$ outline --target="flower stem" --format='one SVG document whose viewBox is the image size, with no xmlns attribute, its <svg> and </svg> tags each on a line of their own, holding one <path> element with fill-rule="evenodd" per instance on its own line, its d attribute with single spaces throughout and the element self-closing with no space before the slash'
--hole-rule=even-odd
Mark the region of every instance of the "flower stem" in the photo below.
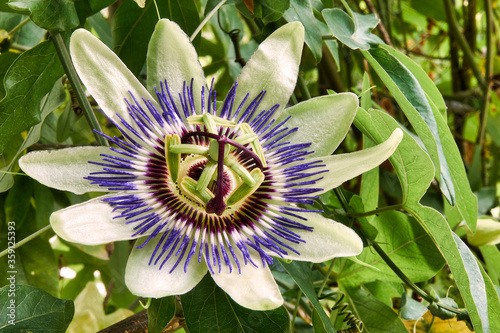
<svg viewBox="0 0 500 333">
<path fill-rule="evenodd" d="M 13 35 L 19 30 L 26 24 L 30 21 L 30 19 L 29 17 L 27 18 L 21 22 L 10 31 L 9 32 L 8 34 L 11 35 Z"/>
<path fill-rule="evenodd" d="M 223 5 L 224 5 L 227 0 L 222 0 L 214 7 L 202 21 L 195 31 L 193 33 L 190 38 L 191 43 L 194 39 L 195 39 L 197 35 L 202 29 L 208 21 L 218 10 Z"/>
<path fill-rule="evenodd" d="M 102 132 L 100 125 L 84 92 L 65 45 L 61 35 L 59 31 L 54 31 L 50 31 L 51 38 L 54 44 L 60 60 L 70 83 L 76 95 L 78 101 L 84 112 L 86 118 L 91 128 L 97 131 Z M 108 146 L 106 139 L 94 131 L 94 135 L 99 145 Z"/>
<path fill-rule="evenodd" d="M 320 288 L 317 294 L 318 297 L 320 297 L 324 289 L 332 271 L 335 263 L 335 258 L 334 258 L 331 263 L 328 270 L 325 275 L 324 280 L 323 280 Z"/>
<path fill-rule="evenodd" d="M 293 314 L 292 319 L 290 332 L 293 332 L 294 330 L 295 321 L 297 316 L 299 306 L 301 297 L 302 297 L 302 291 L 299 287 L 299 290 L 297 294 L 296 299 L 297 299 Z"/>
<path fill-rule="evenodd" d="M 300 90 L 303 98 L 305 100 L 311 99 L 311 95 L 308 89 L 307 90 L 307 85 L 303 77 L 299 72 L 298 78 L 298 82 L 297 82 L 299 90 Z"/>
<path fill-rule="evenodd" d="M 15 243 L 14 249 L 16 249 L 21 246 L 37 237 L 48 230 L 52 229 L 50 224 L 35 232 L 29 236 L 20 241 Z M 8 248 L 1 252 L 0 253 L 0 258 L 7 254 L 9 250 L 9 248 Z"/>
<path fill-rule="evenodd" d="M 386 212 L 395 210 L 399 210 L 404 208 L 402 204 L 395 204 L 397 205 L 393 205 L 375 209 L 371 211 L 359 213 L 353 212 L 349 212 L 348 211 L 347 216 L 352 217 L 365 217 L 375 215 Z"/>
</svg>

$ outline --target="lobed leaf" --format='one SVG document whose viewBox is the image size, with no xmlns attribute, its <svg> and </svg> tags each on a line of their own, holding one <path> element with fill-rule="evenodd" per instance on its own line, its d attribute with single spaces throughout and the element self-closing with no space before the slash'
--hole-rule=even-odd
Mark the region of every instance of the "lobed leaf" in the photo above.
<svg viewBox="0 0 500 333">
<path fill-rule="evenodd" d="M 352 49 L 368 50 L 371 46 L 371 44 L 383 44 L 384 42 L 377 36 L 369 32 L 379 23 L 379 19 L 374 14 L 364 15 L 353 12 L 353 17 L 351 18 L 347 13 L 340 9 L 337 8 L 333 9 L 326 9 L 321 12 L 332 34 L 341 42 Z"/>
<path fill-rule="evenodd" d="M 429 157 L 423 152 L 409 135 L 405 135 L 402 142 L 390 159 L 395 169 L 403 189 L 404 203 L 405 210 L 411 214 L 419 223 L 444 257 L 452 272 L 477 333 L 482 331 L 484 323 L 478 313 L 478 303 L 481 300 L 473 297 L 472 288 L 484 288 L 484 281 L 482 286 L 478 280 L 471 286 L 469 278 L 469 272 L 466 267 L 449 225 L 443 216 L 435 210 L 421 205 L 419 201 L 425 190 L 430 184 L 433 174 Z M 364 133 L 371 136 L 377 142 L 385 139 L 397 125 L 396 121 L 389 115 L 381 111 L 373 110 L 369 113 L 359 108 L 354 124 Z"/>
<path fill-rule="evenodd" d="M 373 48 L 368 51 L 362 51 L 365 57 L 391 92 L 423 142 L 437 170 L 439 170 L 440 186 L 443 194 L 449 202 L 457 207 L 471 229 L 475 230 L 477 211 L 477 201 L 470 188 L 459 152 L 452 135 L 437 107 L 428 97 L 411 71 L 393 55 L 383 48 Z M 419 72 L 418 77 L 424 77 L 418 70 L 416 66 L 412 66 L 413 70 Z M 424 85 L 430 85 L 427 80 Z"/>
</svg>

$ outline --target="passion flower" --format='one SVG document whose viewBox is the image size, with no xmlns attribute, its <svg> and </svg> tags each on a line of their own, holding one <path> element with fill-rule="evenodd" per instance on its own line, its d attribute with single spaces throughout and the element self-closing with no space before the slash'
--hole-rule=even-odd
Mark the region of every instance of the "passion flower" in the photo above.
<svg viewBox="0 0 500 333">
<path fill-rule="evenodd" d="M 279 29 L 261 44 L 222 103 L 218 107 L 213 84 L 208 88 L 195 51 L 187 37 L 175 23 L 161 19 L 155 30 L 148 50 L 148 91 L 143 87 L 114 53 L 86 30 L 76 30 L 71 39 L 71 54 L 79 76 L 107 116 L 121 132 L 123 137 L 111 137 L 101 132 L 114 146 L 110 147 L 82 147 L 29 153 L 20 160 L 20 166 L 25 172 L 45 185 L 79 194 L 94 191 L 111 193 L 53 213 L 50 220 L 55 233 L 67 241 L 91 245 L 129 239 L 137 239 L 127 264 L 125 282 L 133 294 L 146 297 L 164 297 L 188 292 L 209 272 L 217 284 L 240 304 L 251 309 L 264 310 L 279 307 L 284 302 L 268 266 L 276 258 L 321 262 L 335 257 L 356 255 L 362 251 L 362 242 L 353 230 L 340 223 L 321 217 L 320 212 L 306 208 L 319 195 L 378 165 L 391 155 L 403 136 L 399 129 L 385 142 L 370 149 L 345 155 L 331 155 L 347 133 L 358 106 L 357 96 L 350 93 L 319 97 L 288 108 L 284 108 L 295 86 L 305 31 L 300 23 L 290 23 Z"/>
</svg>

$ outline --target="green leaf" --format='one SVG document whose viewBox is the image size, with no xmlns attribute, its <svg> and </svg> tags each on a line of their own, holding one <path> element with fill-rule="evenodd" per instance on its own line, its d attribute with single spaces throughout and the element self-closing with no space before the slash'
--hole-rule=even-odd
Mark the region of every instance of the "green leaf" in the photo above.
<svg viewBox="0 0 500 333">
<path fill-rule="evenodd" d="M 403 323 L 391 307 L 387 306 L 364 289 L 360 288 L 358 289 L 348 289 L 347 295 L 354 314 L 356 314 L 363 323 L 365 328 L 364 332 L 377 333 L 382 333 L 395 332 L 393 333 L 407 332 L 407 330 Z"/>
<path fill-rule="evenodd" d="M 288 22 L 299 21 L 304 25 L 305 31 L 305 41 L 313 54 L 317 63 L 322 59 L 322 36 L 318 24 L 318 20 L 314 16 L 310 0 L 290 0 L 290 7 L 284 13 L 284 17 Z"/>
<path fill-rule="evenodd" d="M 409 320 L 416 320 L 420 318 L 427 311 L 427 307 L 423 304 L 411 298 L 411 295 L 408 295 L 404 290 L 401 300 L 401 307 L 399 310 L 399 316 L 404 319 Z"/>
<path fill-rule="evenodd" d="M 387 282 L 379 280 L 373 282 L 367 283 L 362 286 L 366 289 L 374 296 L 388 306 L 392 308 L 393 306 L 392 298 L 401 296 L 404 290 L 403 285 L 399 282 Z"/>
<path fill-rule="evenodd" d="M 40 139 L 42 124 L 47 115 L 51 113 L 55 109 L 64 102 L 66 96 L 61 83 L 57 81 L 50 93 L 45 98 L 42 103 L 40 116 L 42 122 L 32 127 L 27 133 L 25 138 L 21 142 L 19 147 L 15 144 L 17 151 L 6 168 L 6 171 L 12 171 L 20 154 L 26 149 L 35 143 Z M 12 175 L 5 173 L 0 173 L 0 193 L 8 190 L 13 184 L 13 179 Z M 11 139 L 9 145 L 13 144 Z"/>
<path fill-rule="evenodd" d="M 302 262 L 294 261 L 290 263 L 285 263 L 281 261 L 279 262 L 295 281 L 304 294 L 309 300 L 313 306 L 320 318 L 323 326 L 321 328 L 322 331 L 331 333 L 335 333 L 335 330 L 332 325 L 328 316 L 323 309 L 319 301 L 313 285 L 312 277 L 312 273 L 310 268 L 310 264 L 306 262 Z"/>
<path fill-rule="evenodd" d="M 364 236 L 371 240 L 375 240 L 378 233 L 378 230 L 370 223 L 374 218 L 376 216 L 372 216 L 368 217 L 361 217 L 356 219 L 360 225 Z M 362 198 L 354 194 L 349 201 L 349 205 L 353 210 L 355 212 L 363 212 L 368 211 L 373 209 L 367 209 Z M 376 181 L 377 193 L 376 197 L 378 200 L 378 167 L 374 169 L 377 171 L 377 183 Z M 364 173 L 362 177 L 362 181 L 366 181 L 366 178 L 364 178 L 368 173 Z M 357 232 L 357 227 L 353 229 Z M 375 209 L 376 207 L 372 208 Z"/>
<path fill-rule="evenodd" d="M 26 9 L 31 12 L 30 18 L 36 25 L 47 30 L 69 30 L 79 25 L 80 23 L 74 2 L 70 0 L 11 0 L 8 4 L 13 8 L 21 10 Z"/>
<path fill-rule="evenodd" d="M 43 290 L 32 286 L 22 285 L 14 285 L 13 291 L 10 284 L 0 289 L 0 299 L 7 300 L 0 308 L 0 330 L 5 333 L 24 332 L 40 332 L 55 333 L 59 332 L 64 333 L 72 320 L 74 312 L 74 305 L 72 301 L 59 299 L 52 296 Z M 15 302 L 15 315 L 11 316 L 11 302 Z M 15 326 L 8 322 L 12 319 Z"/>
<path fill-rule="evenodd" d="M 439 21 L 446 21 L 447 19 L 445 9 L 442 1 L 424 0 L 411 0 L 410 2 L 412 7 L 419 12 L 425 16 L 433 19 Z"/>
<path fill-rule="evenodd" d="M 181 301 L 187 326 L 190 333 L 235 332 L 288 332 L 289 328 L 289 314 L 283 306 L 273 310 L 267 311 L 253 311 L 240 306 L 236 303 L 216 285 L 208 273 L 199 284 L 191 291 L 184 295 L 181 295 Z"/>
<path fill-rule="evenodd" d="M 29 208 L 31 204 L 30 202 L 33 191 L 34 182 L 31 178 L 27 177 L 18 177 L 17 181 L 12 188 L 8 193 L 5 203 L 5 215 L 7 221 L 16 221 L 18 229 L 23 224 L 28 212 L 28 208 Z"/>
<path fill-rule="evenodd" d="M 477 201 L 470 189 L 461 157 L 452 135 L 444 119 L 439 112 L 436 105 L 429 99 L 415 77 L 398 59 L 382 48 L 364 50 L 363 54 L 383 81 L 398 103 L 422 140 L 440 175 L 440 187 L 449 202 L 457 207 L 471 229 L 474 230 L 477 214 Z"/>
<path fill-rule="evenodd" d="M 58 287 L 59 277 L 58 264 L 48 240 L 53 233 L 48 232 L 32 240 L 15 250 L 15 260 L 16 284 L 27 284 L 38 287 L 55 296 L 59 293 Z M 36 223 L 25 223 L 20 229 L 16 221 L 16 241 L 22 240 L 38 230 Z M 28 210 L 27 221 L 31 222 L 36 220 L 36 212 L 31 206 Z M 8 274 L 7 270 L 0 271 L 0 279 L 4 282 Z M 6 237 L 4 242 L 0 242 L 0 248 L 4 249 L 7 248 Z M 4 263 L 5 256 L 0 259 L 0 266 L 7 267 Z"/>
<path fill-rule="evenodd" d="M 361 182 L 360 195 L 364 204 L 364 208 L 368 211 L 376 209 L 378 207 L 379 195 L 379 168 L 377 167 L 362 175 Z M 360 97 L 360 105 L 362 109 L 366 110 L 372 105 L 370 83 L 368 75 L 365 71 L 363 78 L 362 91 Z M 375 146 L 375 143 L 365 134 L 363 134 L 363 149 L 369 148 Z M 372 221 L 372 217 L 368 217 L 368 221 Z"/>
<path fill-rule="evenodd" d="M 8 70 L 11 65 L 19 55 L 19 54 L 11 52 L 7 52 L 0 54 L 0 99 L 3 99 L 5 95 L 4 82 L 4 78 Z"/>
<path fill-rule="evenodd" d="M 477 305 L 471 289 L 476 282 L 469 279 L 468 273 L 457 244 L 454 239 L 453 233 L 444 217 L 434 209 L 417 204 L 410 203 L 405 208 L 410 214 L 416 218 L 437 246 L 445 258 L 452 272 L 465 304 L 468 310 L 476 332 L 483 332 L 483 325 L 481 317 L 478 312 L 478 305 Z"/>
<path fill-rule="evenodd" d="M 371 224 L 377 229 L 378 233 L 375 240 L 391 259 L 405 274 L 408 278 L 415 282 L 426 281 L 433 277 L 443 267 L 444 262 L 435 245 L 429 241 L 429 237 L 414 219 L 400 212 L 393 211 L 380 214 L 372 220 Z M 338 277 L 346 285 L 358 285 L 368 282 L 379 280 L 397 282 L 402 281 L 381 258 L 378 254 L 369 247 L 365 247 L 363 251 L 357 258 L 363 262 L 378 269 L 374 270 L 350 261 L 345 264 Z"/>
<path fill-rule="evenodd" d="M 6 144 L 12 137 L 31 126 L 41 122 L 40 107 L 40 103 L 42 99 L 52 88 L 56 80 L 60 78 L 64 73 L 52 42 L 46 41 L 27 51 L 20 55 L 12 65 L 6 75 L 5 80 L 5 86 L 7 94 L 0 102 L 0 153 L 2 153 Z"/>
<path fill-rule="evenodd" d="M 481 266 L 479 266 L 485 283 L 487 299 L 488 312 L 488 316 L 490 327 L 490 333 L 500 333 L 500 298 L 498 286 L 493 284 L 491 279 Z"/>
<path fill-rule="evenodd" d="M 499 285 L 500 271 L 500 250 L 496 246 L 492 245 L 485 245 L 479 247 L 479 248 L 484 259 L 486 265 L 486 269 L 494 284 Z"/>
<path fill-rule="evenodd" d="M 336 8 L 334 9 L 326 9 L 321 12 L 333 36 L 337 38 L 341 42 L 352 49 L 368 50 L 371 44 L 383 44 L 384 42 L 377 36 L 370 32 L 379 22 L 379 20 L 375 14 L 364 15 L 353 12 L 353 19 L 341 9 Z"/>
<path fill-rule="evenodd" d="M 395 169 L 401 184 L 403 192 L 402 204 L 412 201 L 418 202 L 425 192 L 434 175 L 433 166 L 429 157 L 409 134 L 405 134 L 403 139 L 394 153 L 390 158 L 390 160 Z M 379 110 L 374 110 L 366 111 L 359 107 L 354 122 L 356 127 L 376 143 L 380 143 L 387 139 L 394 129 L 400 127 L 392 117 L 388 114 Z"/>
<path fill-rule="evenodd" d="M 175 314 L 176 308 L 176 301 L 174 296 L 157 299 L 152 299 L 149 307 L 147 311 L 148 313 L 148 333 L 161 333 L 168 324 Z"/>
<path fill-rule="evenodd" d="M 59 142 L 63 142 L 68 139 L 72 132 L 72 125 L 77 121 L 78 117 L 73 109 L 72 101 L 69 100 L 61 115 L 58 118 L 57 123 L 56 140 Z"/>
<path fill-rule="evenodd" d="M 442 116 L 446 119 L 446 113 L 447 107 L 445 103 L 444 99 L 441 93 L 429 76 L 416 62 L 402 53 L 396 50 L 390 46 L 385 44 L 382 44 L 379 46 L 387 51 L 401 62 L 415 77 L 419 83 L 421 87 L 430 99 L 436 106 L 439 110 Z"/>
<path fill-rule="evenodd" d="M 150 38 L 158 21 L 158 16 L 153 0 L 148 0 L 144 8 L 139 8 L 133 0 L 125 0 L 118 9 L 113 17 L 111 25 L 114 51 L 134 74 L 138 75 L 142 69 L 146 60 L 147 51 Z M 162 18 L 167 18 L 177 23 L 186 34 L 190 35 L 198 26 L 200 22 L 196 6 L 193 0 L 186 0 L 181 2 L 172 0 L 166 1 L 158 1 L 158 9 Z M 199 38 L 195 40 L 195 45 L 199 40 Z"/>
<path fill-rule="evenodd" d="M 87 18 L 89 22 L 96 31 L 101 40 L 110 48 L 112 48 L 112 45 L 111 26 L 108 20 L 99 12 Z"/>
<path fill-rule="evenodd" d="M 484 332 L 489 332 L 489 324 L 487 312 L 488 312 L 487 305 L 487 297 L 485 287 L 485 283 L 479 266 L 473 254 L 467 245 L 453 232 L 453 237 L 460 253 L 463 263 L 469 279 L 471 295 L 476 305 L 478 315 L 481 320 L 482 328 Z"/>
<path fill-rule="evenodd" d="M 404 196 L 409 200 L 404 200 L 405 208 L 421 225 L 437 247 L 447 262 L 453 274 L 465 304 L 470 313 L 472 322 L 478 333 L 481 329 L 481 319 L 478 314 L 474 298 L 472 297 L 468 274 L 448 223 L 440 213 L 431 208 L 422 206 L 418 202 L 433 178 L 432 164 L 429 158 L 409 135 L 405 135 L 397 150 L 390 159 L 396 171 L 402 187 Z M 364 133 L 371 136 L 378 143 L 377 137 L 384 133 L 380 140 L 385 139 L 397 124 L 391 116 L 381 111 L 373 110 L 369 113 L 359 108 L 354 124 Z"/>
<path fill-rule="evenodd" d="M 289 8 L 290 4 L 290 0 L 253 0 L 254 8 L 253 14 L 249 11 L 246 5 L 243 0 L 236 0 L 235 2 L 236 6 L 241 13 L 247 17 L 252 18 L 261 18 L 265 24 L 279 20 L 283 15 L 285 11 Z"/>
<path fill-rule="evenodd" d="M 30 14 L 29 10 L 19 9 L 12 8 L 12 7 L 8 5 L 8 1 L 10 0 L 0 0 L 0 12 L 21 13 L 20 14 L 28 15 Z"/>
<path fill-rule="evenodd" d="M 441 307 L 436 304 L 438 303 L 431 303 L 428 308 L 432 315 L 437 317 L 443 320 L 446 320 L 454 318 L 458 315 L 457 314 L 453 312 Z M 458 309 L 458 305 L 456 303 L 452 298 L 446 297 L 447 298 L 443 298 L 439 299 L 439 302 L 449 307 L 456 309 Z"/>
</svg>

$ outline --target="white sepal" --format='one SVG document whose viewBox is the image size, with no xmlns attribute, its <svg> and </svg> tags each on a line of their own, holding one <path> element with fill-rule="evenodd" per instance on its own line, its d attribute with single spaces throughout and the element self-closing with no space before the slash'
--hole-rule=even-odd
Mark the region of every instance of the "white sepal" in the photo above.
<svg viewBox="0 0 500 333">
<path fill-rule="evenodd" d="M 83 203 L 74 205 L 55 212 L 51 215 L 50 220 L 51 225 L 54 231 L 58 236 L 67 241 L 87 245 L 93 245 L 104 244 L 116 241 L 138 238 L 139 236 L 133 236 L 136 231 L 132 228 L 138 224 L 127 224 L 125 218 L 117 218 L 120 212 L 113 212 L 113 208 L 106 202 L 101 199 L 110 198 L 120 194 L 110 194 L 93 199 Z M 146 234 L 152 233 L 153 229 L 149 229 Z"/>
<path fill-rule="evenodd" d="M 255 97 L 263 90 L 267 91 L 266 95 L 260 104 L 259 110 L 268 110 L 276 104 L 281 104 L 274 117 L 278 117 L 280 112 L 284 109 L 295 87 L 298 74 L 298 67 L 300 62 L 304 40 L 304 27 L 298 22 L 293 22 L 280 27 L 265 40 L 260 45 L 244 67 L 237 79 L 238 87 L 234 103 L 235 107 L 239 106 L 246 94 L 249 93 L 249 97 L 245 104 L 244 110 Z"/>
<path fill-rule="evenodd" d="M 83 177 L 88 177 L 91 172 L 97 172 L 102 171 L 102 166 L 89 163 L 89 161 L 102 162 L 102 158 L 99 154 L 105 154 L 118 155 L 111 151 L 108 147 L 97 147 L 87 146 L 62 149 L 53 151 L 34 151 L 27 154 L 20 158 L 19 165 L 26 174 L 38 181 L 42 184 L 59 190 L 68 191 L 78 194 L 97 191 L 100 192 L 110 192 L 108 188 L 93 184 Z"/>
<path fill-rule="evenodd" d="M 244 264 L 244 260 L 239 251 L 235 250 L 237 254 L 241 269 L 241 275 L 232 258 L 232 265 L 233 269 L 231 273 L 226 265 L 223 265 L 220 273 L 216 270 L 212 276 L 217 285 L 221 288 L 235 301 L 242 306 L 254 310 L 269 310 L 277 308 L 283 304 L 283 299 L 278 287 L 268 266 L 263 267 L 261 258 L 255 251 L 249 248 L 250 255 L 253 261 L 258 267 L 253 266 L 249 261 L 247 265 Z"/>
<path fill-rule="evenodd" d="M 164 258 L 159 258 L 158 263 L 154 264 L 154 260 L 149 264 L 152 255 L 162 235 L 163 234 L 159 234 L 142 248 L 133 248 L 128 260 L 125 272 L 125 282 L 129 290 L 136 296 L 159 298 L 174 295 L 178 295 L 186 293 L 193 289 L 202 279 L 208 270 L 205 261 L 198 263 L 198 256 L 193 256 L 186 267 L 186 272 L 184 272 L 184 266 L 187 255 L 186 254 L 177 267 L 170 273 L 178 258 L 174 253 L 161 269 L 160 268 Z M 135 243 L 136 247 L 141 245 L 146 241 L 147 237 L 143 237 Z M 161 247 L 160 249 L 157 254 L 161 252 Z"/>
</svg>

